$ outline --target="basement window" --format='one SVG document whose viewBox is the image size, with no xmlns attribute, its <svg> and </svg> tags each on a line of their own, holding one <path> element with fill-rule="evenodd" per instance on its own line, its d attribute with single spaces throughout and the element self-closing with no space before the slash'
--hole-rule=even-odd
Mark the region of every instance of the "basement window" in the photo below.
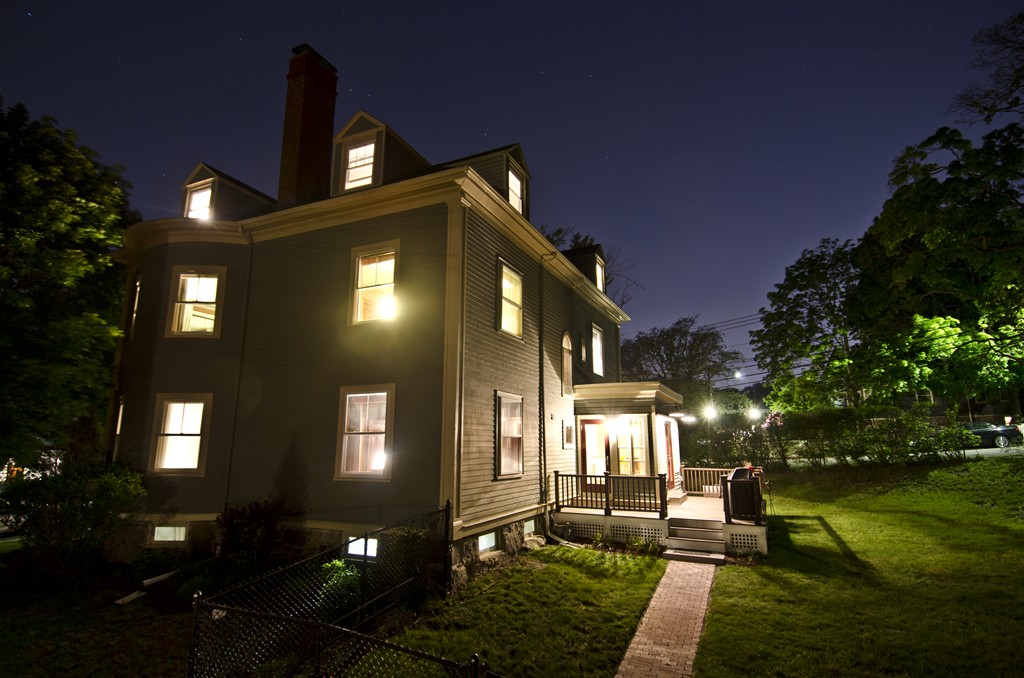
<svg viewBox="0 0 1024 678">
<path fill-rule="evenodd" d="M 185 542 L 187 529 L 185 526 L 155 526 L 153 534 L 153 543 Z"/>
<path fill-rule="evenodd" d="M 478 548 L 478 552 L 482 554 L 488 552 L 495 551 L 497 546 L 497 536 L 495 532 L 490 532 L 488 533 L 482 534 L 477 538 Z"/>
</svg>

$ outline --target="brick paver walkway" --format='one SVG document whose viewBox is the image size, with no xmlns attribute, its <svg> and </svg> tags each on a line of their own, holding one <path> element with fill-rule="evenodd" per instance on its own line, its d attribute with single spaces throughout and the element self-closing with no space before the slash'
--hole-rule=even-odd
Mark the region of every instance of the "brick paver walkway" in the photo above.
<svg viewBox="0 0 1024 678">
<path fill-rule="evenodd" d="M 713 564 L 670 561 L 641 621 L 624 658 L 617 671 L 616 678 L 665 678 L 692 677 L 694 660 L 703 625 L 715 568 Z"/>
</svg>

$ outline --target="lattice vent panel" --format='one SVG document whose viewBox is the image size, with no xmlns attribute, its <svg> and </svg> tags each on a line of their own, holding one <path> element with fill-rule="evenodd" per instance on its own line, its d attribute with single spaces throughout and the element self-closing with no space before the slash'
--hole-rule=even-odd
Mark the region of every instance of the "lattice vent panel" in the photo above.
<svg viewBox="0 0 1024 678">
<path fill-rule="evenodd" d="M 628 543 L 631 539 L 638 538 L 643 541 L 652 541 L 661 542 L 664 538 L 664 532 L 661 528 L 655 527 L 651 527 L 624 525 L 613 525 L 611 528 L 611 537 L 612 541 L 624 543 Z"/>
<path fill-rule="evenodd" d="M 758 534 L 744 533 L 732 533 L 729 538 L 731 546 L 734 552 L 738 553 L 753 552 L 757 552 L 761 551 L 760 544 L 760 540 Z"/>
<path fill-rule="evenodd" d="M 573 522 L 566 523 L 568 538 L 578 537 L 588 539 L 595 539 L 601 536 L 604 527 L 600 524 Z"/>
</svg>

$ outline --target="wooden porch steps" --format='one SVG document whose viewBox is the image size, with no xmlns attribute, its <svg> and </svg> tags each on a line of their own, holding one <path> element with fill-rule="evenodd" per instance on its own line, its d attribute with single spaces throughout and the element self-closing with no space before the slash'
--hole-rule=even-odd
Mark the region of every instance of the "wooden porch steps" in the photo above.
<svg viewBox="0 0 1024 678">
<path fill-rule="evenodd" d="M 725 542 L 723 534 L 723 525 L 721 521 L 683 518 L 670 518 L 668 522 L 667 553 L 671 552 L 688 553 L 712 554 L 724 556 L 725 551 Z"/>
<path fill-rule="evenodd" d="M 725 556 L 724 554 L 695 551 L 690 551 L 668 548 L 662 554 L 662 558 L 670 560 L 699 563 L 708 563 L 716 565 L 721 565 L 725 563 Z"/>
</svg>

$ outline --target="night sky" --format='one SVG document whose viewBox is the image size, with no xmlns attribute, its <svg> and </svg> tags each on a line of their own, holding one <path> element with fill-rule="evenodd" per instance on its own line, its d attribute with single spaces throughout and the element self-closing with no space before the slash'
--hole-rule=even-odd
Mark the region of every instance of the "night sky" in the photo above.
<svg viewBox="0 0 1024 678">
<path fill-rule="evenodd" d="M 967 82 L 985 77 L 969 68 L 974 33 L 1023 9 L 1018 2 L 992 0 L 645 2 L 265 2 L 24 2 L 0 2 L 0 93 L 6 106 L 24 102 L 33 117 L 52 116 L 109 164 L 121 165 L 133 186 L 132 206 L 150 220 L 179 214 L 181 183 L 201 160 L 271 195 L 276 194 L 288 60 L 293 46 L 308 42 L 340 71 L 335 130 L 360 108 L 383 121 L 435 164 L 517 142 L 522 145 L 532 178 L 531 217 L 535 225 L 574 227 L 637 262 L 629 274 L 644 286 L 624 308 L 634 320 L 623 328 L 623 337 L 694 314 L 706 325 L 754 315 L 790 264 L 824 237 L 855 238 L 863 234 L 887 198 L 887 174 L 897 153 L 944 125 L 957 124 L 948 104 Z M 726 342 L 749 355 L 746 331 L 757 326 L 733 322 Z"/>
</svg>

